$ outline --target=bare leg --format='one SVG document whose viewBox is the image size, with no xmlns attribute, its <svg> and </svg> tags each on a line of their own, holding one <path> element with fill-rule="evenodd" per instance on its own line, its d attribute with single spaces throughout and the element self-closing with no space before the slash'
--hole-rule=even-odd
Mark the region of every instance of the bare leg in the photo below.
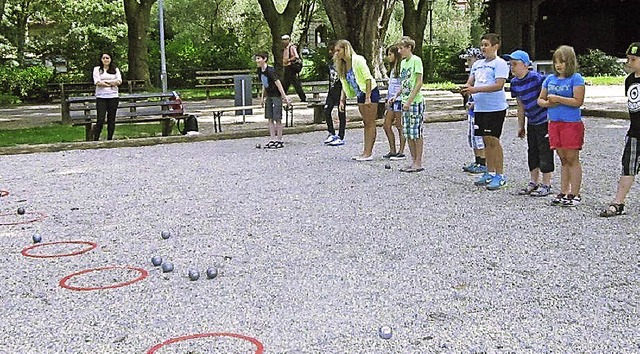
<svg viewBox="0 0 640 354">
<path fill-rule="evenodd" d="M 616 204 L 624 204 L 626 197 L 630 190 L 633 184 L 635 176 L 621 176 L 619 180 L 618 187 L 614 202 Z"/>
<path fill-rule="evenodd" d="M 275 122 L 275 131 L 277 139 L 277 141 L 283 141 L 283 125 L 281 120 Z"/>
<path fill-rule="evenodd" d="M 576 195 L 580 195 L 581 184 L 582 178 L 582 167 L 579 158 L 579 150 L 569 149 L 565 151 L 566 155 L 567 167 L 569 168 L 570 174 L 569 173 L 570 194 Z"/>
<path fill-rule="evenodd" d="M 413 161 L 412 167 L 415 169 L 422 168 L 423 143 L 423 139 L 422 137 L 414 140 L 414 145 L 415 157 Z"/>
<path fill-rule="evenodd" d="M 371 156 L 376 137 L 376 127 L 377 107 L 378 103 L 373 103 L 369 104 L 360 104 L 358 105 L 360 113 L 363 119 L 364 127 L 364 148 L 362 156 L 367 157 Z"/>
<path fill-rule="evenodd" d="M 401 112 L 394 112 L 394 119 L 396 128 L 398 132 L 399 138 L 400 143 L 398 153 L 404 153 L 406 143 L 406 139 L 404 135 L 402 124 L 402 117 Z"/>
<path fill-rule="evenodd" d="M 540 175 L 540 170 L 541 169 L 537 168 L 531 171 L 530 170 L 530 175 L 531 181 L 535 183 L 535 184 L 539 184 L 541 182 L 539 181 Z"/>
<path fill-rule="evenodd" d="M 270 136 L 270 141 L 275 141 L 276 139 L 276 131 L 275 124 L 273 120 L 269 119 L 268 121 L 268 125 Z"/>
<path fill-rule="evenodd" d="M 390 110 L 387 110 L 384 121 L 383 126 L 384 131 L 388 140 L 389 146 L 389 150 L 391 154 L 396 154 L 395 137 L 394 133 L 392 129 L 392 125 L 394 120 L 394 112 Z"/>
<path fill-rule="evenodd" d="M 484 136 L 486 160 L 487 162 L 487 168 L 489 172 L 494 172 L 498 174 L 504 174 L 503 165 L 503 149 L 499 139 L 495 137 L 489 136 Z"/>
</svg>

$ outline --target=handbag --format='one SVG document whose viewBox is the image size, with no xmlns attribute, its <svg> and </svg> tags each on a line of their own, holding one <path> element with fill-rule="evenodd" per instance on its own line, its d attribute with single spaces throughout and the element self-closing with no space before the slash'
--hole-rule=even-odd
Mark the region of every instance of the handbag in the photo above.
<svg viewBox="0 0 640 354">
<path fill-rule="evenodd" d="M 180 129 L 180 120 L 177 121 L 177 125 L 176 126 L 178 130 L 182 135 L 186 135 L 188 132 L 193 131 L 198 132 L 198 124 L 196 116 L 192 115 L 188 115 L 184 120 L 184 129 Z"/>
<path fill-rule="evenodd" d="M 303 67 L 303 62 L 301 58 L 297 57 L 290 62 L 290 67 L 293 72 L 297 74 L 300 73 Z M 291 45 L 289 48 L 289 54 L 291 57 Z"/>
</svg>

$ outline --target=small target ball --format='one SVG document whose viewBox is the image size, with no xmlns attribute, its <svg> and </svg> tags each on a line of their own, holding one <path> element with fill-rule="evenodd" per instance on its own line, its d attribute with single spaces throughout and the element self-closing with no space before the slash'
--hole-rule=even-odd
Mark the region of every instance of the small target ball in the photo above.
<svg viewBox="0 0 640 354">
<path fill-rule="evenodd" d="M 153 256 L 151 259 L 151 263 L 155 266 L 160 266 L 162 263 L 162 257 L 158 256 Z"/>
<path fill-rule="evenodd" d="M 385 164 L 384 168 L 385 166 L 385 169 L 391 169 L 391 165 L 389 164 Z"/>
<path fill-rule="evenodd" d="M 387 340 L 391 338 L 393 334 L 392 328 L 388 326 L 383 326 L 379 328 L 379 336 L 383 339 Z"/>
<path fill-rule="evenodd" d="M 199 271 L 195 270 L 189 270 L 188 275 L 188 276 L 191 281 L 195 281 L 199 279 L 200 275 Z"/>
<path fill-rule="evenodd" d="M 20 215 L 24 215 L 25 213 L 25 209 L 24 207 L 20 207 L 17 209 L 17 213 Z"/>
<path fill-rule="evenodd" d="M 164 239 L 167 239 L 171 237 L 171 232 L 167 230 L 163 230 L 161 233 L 161 237 Z"/>
<path fill-rule="evenodd" d="M 256 148 L 259 149 L 261 148 L 261 144 L 256 144 Z"/>
<path fill-rule="evenodd" d="M 207 269 L 206 274 L 208 279 L 214 279 L 216 276 L 217 278 L 218 273 L 217 269 L 215 267 L 211 267 Z"/>
<path fill-rule="evenodd" d="M 32 237 L 33 243 L 40 243 L 42 241 L 42 237 L 38 234 L 34 234 Z"/>
<path fill-rule="evenodd" d="M 164 273 L 172 272 L 174 269 L 174 268 L 173 264 L 169 262 L 166 262 L 162 264 L 162 269 Z"/>
</svg>

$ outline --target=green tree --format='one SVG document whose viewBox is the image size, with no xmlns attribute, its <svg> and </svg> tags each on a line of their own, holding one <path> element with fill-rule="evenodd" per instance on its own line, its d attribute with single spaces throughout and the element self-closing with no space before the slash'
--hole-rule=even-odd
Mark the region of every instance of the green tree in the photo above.
<svg viewBox="0 0 640 354">
<path fill-rule="evenodd" d="M 296 18 L 301 9 L 301 0 L 288 0 L 282 12 L 278 11 L 274 2 L 274 0 L 257 0 L 270 30 L 272 43 L 271 46 L 271 51 L 274 57 L 274 62 L 277 67 L 282 67 L 282 54 L 281 36 L 284 34 L 288 34 L 292 33 L 293 26 Z"/>
<path fill-rule="evenodd" d="M 148 34 L 150 29 L 151 9 L 156 0 L 123 0 L 127 26 L 129 75 L 129 79 L 144 80 L 150 87 L 150 75 L 148 63 Z"/>
</svg>

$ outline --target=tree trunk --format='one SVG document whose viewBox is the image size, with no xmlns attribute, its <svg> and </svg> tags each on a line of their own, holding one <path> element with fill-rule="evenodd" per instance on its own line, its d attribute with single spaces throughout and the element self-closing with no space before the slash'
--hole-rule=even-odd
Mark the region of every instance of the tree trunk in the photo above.
<svg viewBox="0 0 640 354">
<path fill-rule="evenodd" d="M 418 0 L 417 7 L 415 1 L 415 0 L 403 0 L 404 10 L 404 16 L 402 24 L 404 34 L 411 37 L 417 43 L 413 53 L 421 57 L 423 54 L 422 50 L 425 33 L 425 29 L 428 22 L 428 18 L 429 2 L 434 2 L 434 0 Z"/>
<path fill-rule="evenodd" d="M 377 68 L 379 63 L 382 59 L 380 56 L 380 49 L 389 18 L 385 19 L 386 11 L 392 11 L 393 6 L 397 0 L 380 0 L 376 1 L 364 0 L 323 0 L 326 12 L 338 39 L 347 39 L 352 45 L 357 54 L 363 55 L 367 60 L 370 67 Z"/>
<path fill-rule="evenodd" d="M 282 52 L 283 48 L 281 42 L 281 36 L 285 34 L 291 34 L 295 20 L 301 9 L 301 0 L 289 0 L 283 12 L 279 13 L 276 8 L 273 0 L 258 0 L 260 6 L 271 33 L 272 43 L 272 52 L 274 59 L 275 66 L 280 69 L 282 68 Z"/>
<path fill-rule="evenodd" d="M 157 0 L 124 0 L 124 6 L 128 30 L 128 61 L 129 67 L 127 79 L 134 80 L 144 80 L 146 86 L 151 86 L 149 69 L 147 60 L 148 58 L 148 47 L 147 45 L 148 31 L 150 27 L 151 7 Z"/>
<path fill-rule="evenodd" d="M 310 24 L 314 14 L 316 10 L 316 0 L 308 0 L 302 4 L 301 14 L 302 30 L 300 45 L 304 45 L 308 46 L 309 44 L 308 37 Z M 314 41 L 315 44 L 315 38 Z"/>
</svg>

